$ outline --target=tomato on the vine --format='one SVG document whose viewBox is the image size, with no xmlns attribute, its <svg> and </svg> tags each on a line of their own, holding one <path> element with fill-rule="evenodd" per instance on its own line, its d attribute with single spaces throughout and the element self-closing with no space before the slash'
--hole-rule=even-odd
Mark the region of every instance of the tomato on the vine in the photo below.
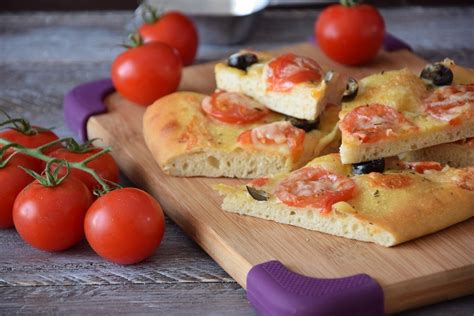
<svg viewBox="0 0 474 316">
<path fill-rule="evenodd" d="M 50 130 L 42 129 L 43 128 L 32 127 L 33 131 L 30 133 L 25 133 L 21 131 L 14 129 L 8 129 L 0 132 L 0 137 L 19 144 L 25 147 L 30 148 L 34 148 L 59 139 L 55 133 Z M 49 148 L 45 149 L 46 153 L 55 149 L 54 148 Z"/>
<path fill-rule="evenodd" d="M 147 193 L 135 188 L 124 188 L 109 192 L 97 199 L 90 207 L 85 217 L 84 228 L 87 240 L 96 253 L 108 260 L 121 264 L 133 264 L 143 260 L 151 255 L 161 242 L 165 227 L 163 211 L 157 201 Z"/>
<path fill-rule="evenodd" d="M 377 54 L 382 45 L 385 32 L 385 26 L 383 18 L 380 14 L 377 9 L 370 5 L 364 4 L 357 4 L 358 1 L 350 0 L 342 0 L 340 4 L 331 5 L 322 11 L 319 17 L 315 23 L 314 30 L 318 43 L 324 53 L 332 59 L 340 63 L 350 65 L 358 65 L 366 63 L 372 60 Z"/>
<path fill-rule="evenodd" d="M 13 209 L 13 219 L 15 227 L 22 239 L 32 246 L 39 249 L 47 251 L 60 251 L 69 248 L 75 244 L 83 237 L 84 233 L 83 225 L 86 212 L 92 201 L 92 195 L 86 186 L 79 180 L 73 177 L 69 176 L 58 185 L 50 187 L 45 186 L 36 180 L 29 185 L 20 192 L 15 201 Z"/>
<path fill-rule="evenodd" d="M 32 177 L 19 167 L 21 166 L 32 170 L 38 164 L 28 156 L 15 154 L 4 168 L 0 168 L 0 229 L 13 227 L 13 219 L 12 215 L 15 199 L 22 189 L 33 181 Z"/>
<path fill-rule="evenodd" d="M 28 126 L 28 129 L 25 131 L 14 129 L 8 129 L 0 132 L 0 138 L 2 138 L 14 142 L 27 148 L 35 148 L 48 143 L 59 139 L 55 133 L 50 130 L 45 129 L 34 126 Z M 36 163 L 27 167 L 38 172 L 42 170 L 43 165 L 41 161 L 35 158 L 28 157 L 28 159 Z M 43 150 L 44 154 L 54 150 L 60 146 L 58 145 L 50 147 Z M 20 156 L 25 156 L 22 154 L 16 154 Z M 10 153 L 14 151 L 9 150 Z"/>
<path fill-rule="evenodd" d="M 119 178 L 119 169 L 113 157 L 108 152 L 107 154 L 102 155 L 86 164 L 86 166 L 92 169 L 103 179 L 114 182 L 118 182 Z M 71 151 L 66 148 L 60 148 L 48 154 L 49 156 L 66 160 L 69 162 L 79 162 L 84 160 L 101 151 L 103 149 L 97 148 L 91 148 L 84 152 L 77 152 Z M 83 182 L 88 187 L 91 192 L 97 187 L 101 186 L 90 174 L 78 169 L 70 169 L 70 174 Z M 59 173 L 60 177 L 66 173 L 66 167 L 62 167 Z"/>
<path fill-rule="evenodd" d="M 121 54 L 113 61 L 111 75 L 113 83 L 116 89 L 122 96 L 131 101 L 141 105 L 148 106 L 161 97 L 175 91 L 178 87 L 181 78 L 182 64 L 181 59 L 177 51 L 166 44 L 158 42 L 149 42 L 151 43 L 141 44 L 137 43 L 138 46 L 130 48 Z"/>
<path fill-rule="evenodd" d="M 178 50 L 179 53 L 185 66 L 193 63 L 197 51 L 198 43 L 198 34 L 196 28 L 191 20 L 180 12 L 170 11 L 158 16 L 153 12 L 147 12 L 151 15 L 139 29 L 138 31 L 145 43 L 156 41 L 168 44 L 170 46 Z"/>
</svg>

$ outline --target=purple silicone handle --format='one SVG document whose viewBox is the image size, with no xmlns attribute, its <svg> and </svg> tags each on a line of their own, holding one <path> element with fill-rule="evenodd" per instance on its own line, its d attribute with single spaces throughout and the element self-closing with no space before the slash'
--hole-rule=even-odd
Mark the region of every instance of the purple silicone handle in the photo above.
<svg viewBox="0 0 474 316">
<path fill-rule="evenodd" d="M 247 275 L 247 298 L 261 315 L 324 315 L 337 316 L 341 315 L 362 316 L 373 316 L 384 315 L 384 299 L 383 290 L 377 282 L 366 274 L 359 274 L 348 277 L 335 279 L 320 279 L 303 276 L 290 271 L 278 261 L 270 261 L 254 266 Z"/>
<path fill-rule="evenodd" d="M 406 49 L 412 51 L 412 49 L 409 44 L 408 44 L 400 39 L 389 33 L 385 33 L 383 44 L 384 50 L 389 51 L 389 52 L 399 50 Z"/>
<path fill-rule="evenodd" d="M 383 47 L 385 51 L 389 51 L 390 52 L 405 49 L 412 51 L 412 49 L 409 44 L 408 44 L 400 39 L 389 33 L 385 33 L 383 41 Z M 316 45 L 317 45 L 317 41 L 315 37 L 312 37 L 308 40 Z"/>
<path fill-rule="evenodd" d="M 107 112 L 107 109 L 103 101 L 108 94 L 114 91 L 113 83 L 109 78 L 102 80 L 86 83 L 76 87 L 66 94 L 64 98 L 64 117 L 66 123 L 72 131 L 79 135 L 79 138 L 83 141 L 87 140 L 87 121 L 91 116 Z"/>
</svg>

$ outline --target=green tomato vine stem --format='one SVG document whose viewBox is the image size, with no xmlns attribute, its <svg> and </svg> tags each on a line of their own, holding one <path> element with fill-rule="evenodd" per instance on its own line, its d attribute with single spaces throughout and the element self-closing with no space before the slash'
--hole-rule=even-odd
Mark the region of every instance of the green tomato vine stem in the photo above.
<svg viewBox="0 0 474 316">
<path fill-rule="evenodd" d="M 6 159 L 11 159 L 12 155 L 20 153 L 43 161 L 47 163 L 47 171 L 53 163 L 58 164 L 64 164 L 68 170 L 70 168 L 80 170 L 89 174 L 101 185 L 102 189 L 100 193 L 104 194 L 113 190 L 113 187 L 120 188 L 119 184 L 108 182 L 100 177 L 92 168 L 87 167 L 88 163 L 111 151 L 111 147 L 108 147 L 79 162 L 70 162 L 45 155 L 42 151 L 45 149 L 58 144 L 74 141 L 73 138 L 68 137 L 66 138 L 62 138 L 40 146 L 35 148 L 27 148 L 18 144 L 2 138 L 0 138 L 0 144 L 2 147 L 0 150 L 0 158 L 8 149 L 12 148 L 15 152 Z M 110 184 L 114 184 L 112 188 Z"/>
</svg>

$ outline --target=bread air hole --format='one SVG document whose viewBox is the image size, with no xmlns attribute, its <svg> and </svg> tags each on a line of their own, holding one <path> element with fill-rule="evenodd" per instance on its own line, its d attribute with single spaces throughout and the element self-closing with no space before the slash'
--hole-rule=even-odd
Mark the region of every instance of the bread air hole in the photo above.
<svg viewBox="0 0 474 316">
<path fill-rule="evenodd" d="M 209 165 L 213 167 L 214 168 L 218 169 L 220 165 L 220 164 L 219 160 L 215 157 L 213 156 L 209 156 L 207 159 Z"/>
</svg>

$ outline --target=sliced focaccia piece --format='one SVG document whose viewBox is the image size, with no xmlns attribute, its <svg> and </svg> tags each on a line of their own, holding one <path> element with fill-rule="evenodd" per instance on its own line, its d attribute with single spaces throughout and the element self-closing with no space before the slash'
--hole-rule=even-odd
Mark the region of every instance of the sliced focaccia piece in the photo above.
<svg viewBox="0 0 474 316">
<path fill-rule="evenodd" d="M 210 96 L 189 92 L 177 92 L 160 99 L 146 110 L 143 123 L 144 138 L 148 147 L 161 168 L 167 174 L 177 176 L 193 176 L 250 178 L 280 172 L 292 170 L 301 166 L 328 148 L 334 148 L 334 142 L 339 142 L 340 136 L 337 127 L 339 106 L 328 106 L 318 123 L 292 119 L 271 111 L 251 98 L 240 94 L 221 91 L 217 91 Z"/>
<path fill-rule="evenodd" d="M 474 166 L 474 138 L 468 138 L 470 139 L 465 139 L 455 142 L 437 145 L 399 155 L 400 158 L 407 161 L 415 161 L 430 160 L 454 167 L 461 167 Z"/>
<path fill-rule="evenodd" d="M 423 71 L 420 78 L 406 69 L 384 72 L 366 77 L 360 81 L 358 92 L 353 101 L 343 102 L 343 108 L 340 114 L 340 127 L 342 134 L 342 143 L 340 151 L 343 163 L 353 163 L 367 161 L 454 141 L 474 136 L 474 71 L 456 66 L 453 71 L 440 63 L 427 66 Z"/>
<path fill-rule="evenodd" d="M 220 184 L 214 188 L 224 197 L 222 207 L 225 211 L 253 216 L 301 227 L 347 238 L 376 243 L 383 246 L 391 246 L 432 233 L 470 218 L 474 215 L 474 168 L 454 169 L 432 162 L 407 163 L 399 161 L 392 161 L 385 166 L 383 162 L 372 165 L 342 165 L 339 154 L 332 154 L 315 159 L 302 168 L 295 171 L 274 176 L 254 179 L 247 185 L 232 186 Z"/>
<path fill-rule="evenodd" d="M 299 56 L 290 53 L 274 57 L 268 54 L 246 51 L 242 51 L 231 56 L 226 63 L 218 63 L 215 67 L 215 73 L 217 88 L 232 92 L 236 92 L 245 94 L 264 104 L 274 111 L 298 118 L 309 120 L 315 120 L 324 109 L 327 104 L 339 104 L 345 88 L 345 83 L 337 73 L 331 71 L 325 73 L 317 62 L 307 57 Z"/>
</svg>

